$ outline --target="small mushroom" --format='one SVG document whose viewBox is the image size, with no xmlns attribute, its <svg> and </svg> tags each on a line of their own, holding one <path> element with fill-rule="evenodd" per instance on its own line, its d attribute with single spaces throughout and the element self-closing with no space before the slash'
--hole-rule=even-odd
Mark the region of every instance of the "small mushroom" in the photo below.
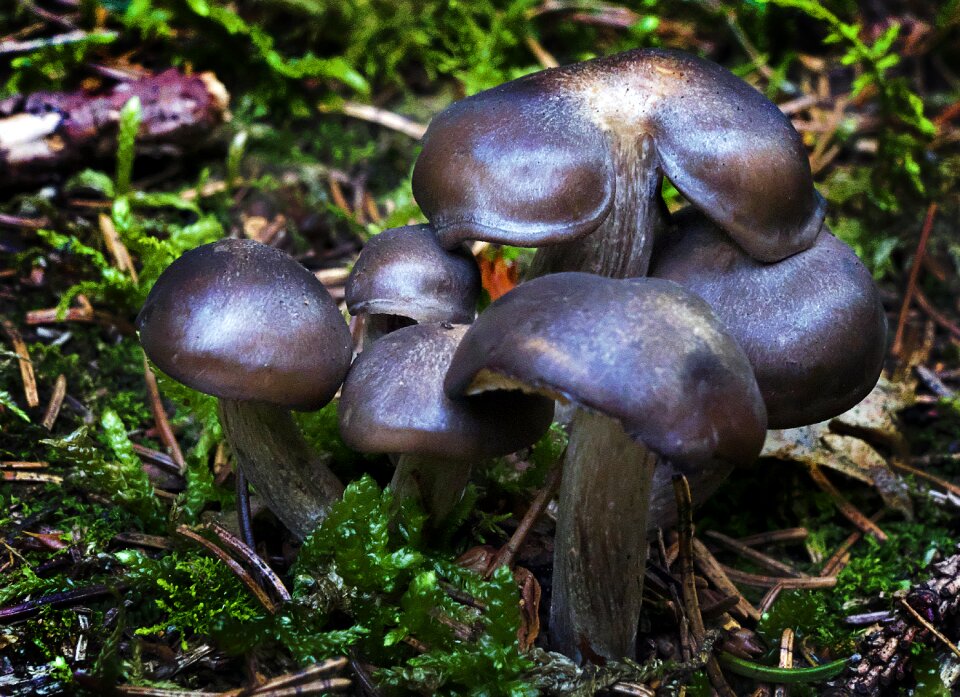
<svg viewBox="0 0 960 697">
<path fill-rule="evenodd" d="M 534 275 L 564 270 L 586 271 L 614 277 L 632 277 L 646 274 L 655 233 L 664 226 L 664 209 L 659 194 L 662 174 L 755 258 L 773 262 L 807 248 L 814 240 L 824 218 L 824 200 L 815 192 L 804 146 L 787 117 L 758 91 L 719 65 L 676 50 L 643 49 L 532 74 L 456 102 L 432 120 L 413 173 L 413 194 L 444 245 L 450 247 L 470 238 L 523 246 L 544 246 L 534 263 Z"/>
<path fill-rule="evenodd" d="M 347 281 L 345 299 L 350 315 L 365 317 L 365 344 L 397 328 L 414 323 L 435 322 L 470 323 L 474 318 L 481 287 L 480 272 L 476 261 L 464 244 L 449 251 L 440 246 L 430 225 L 414 225 L 386 230 L 370 239 L 364 247 Z"/>
<path fill-rule="evenodd" d="M 825 228 L 812 247 L 776 263 L 765 264 L 752 258 L 695 209 L 687 209 L 676 216 L 677 230 L 658 243 L 650 275 L 674 281 L 707 301 L 749 357 L 766 404 L 770 428 L 789 428 L 822 421 L 845 412 L 868 394 L 879 378 L 885 353 L 886 319 L 873 278 L 851 249 Z"/>
<path fill-rule="evenodd" d="M 580 273 L 558 273 L 524 283 L 489 306 L 466 333 L 451 362 L 446 381 L 447 394 L 456 397 L 511 387 L 568 401 L 577 406 L 564 466 L 555 547 L 551 632 L 555 648 L 574 658 L 596 654 L 609 659 L 634 656 L 647 544 L 648 509 L 652 476 L 661 459 L 685 471 L 753 460 L 762 448 L 766 424 L 765 410 L 748 360 L 705 302 L 671 282 L 648 278 L 617 280 Z"/>
<path fill-rule="evenodd" d="M 344 383 L 339 404 L 340 431 L 346 444 L 360 452 L 400 454 L 391 486 L 398 501 L 411 495 L 419 498 L 435 523 L 445 519 L 461 497 L 473 463 L 519 450 L 534 443 L 551 424 L 554 403 L 538 396 L 504 392 L 489 393 L 476 398 L 451 399 L 444 394 L 443 383 L 451 358 L 468 326 L 432 323 L 401 328 L 376 341 L 357 358 Z"/>
<path fill-rule="evenodd" d="M 224 239 L 186 252 L 163 272 L 151 291 L 137 319 L 141 343 L 149 358 L 164 372 L 189 387 L 219 398 L 220 418 L 228 442 L 242 471 L 277 517 L 298 537 L 304 537 L 342 494 L 342 484 L 305 443 L 289 410 L 316 410 L 331 400 L 346 374 L 351 357 L 350 334 L 332 298 L 316 278 L 287 254 L 251 240 Z"/>
</svg>

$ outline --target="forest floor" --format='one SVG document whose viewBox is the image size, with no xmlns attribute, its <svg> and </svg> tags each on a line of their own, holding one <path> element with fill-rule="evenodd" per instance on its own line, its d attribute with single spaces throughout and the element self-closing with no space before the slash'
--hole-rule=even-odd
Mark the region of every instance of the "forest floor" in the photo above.
<svg viewBox="0 0 960 697">
<path fill-rule="evenodd" d="M 955 596 L 960 585 L 960 396 L 960 2 L 776 0 L 606 3 L 594 0 L 349 0 L 25 0 L 0 16 L 0 694 L 253 695 L 320 694 L 620 694 L 824 694 L 829 678 L 876 696 L 907 686 L 915 695 L 947 695 L 960 672 Z M 451 101 L 544 68 L 649 45 L 679 48 L 713 59 L 757 87 L 790 117 L 806 145 L 832 230 L 858 253 L 880 286 L 892 338 L 883 381 L 864 406 L 828 425 L 781 433 L 758 463 L 734 475 L 693 517 L 697 539 L 691 550 L 668 528 L 651 552 L 639 651 L 633 660 L 580 669 L 550 650 L 545 636 L 553 531 L 550 497 L 566 435 L 556 426 L 535 447 L 482 468 L 442 534 L 423 538 L 423 514 L 410 505 L 391 523 L 390 461 L 351 452 L 339 439 L 335 404 L 298 418 L 309 439 L 349 487 L 329 518 L 301 545 L 252 497 L 254 549 L 238 540 L 236 480 L 212 399 L 189 390 L 149 367 L 132 322 L 156 278 L 183 251 L 225 236 L 253 238 L 292 253 L 342 302 L 345 277 L 366 239 L 385 229 L 424 220 L 410 192 L 410 174 L 426 124 Z M 41 130 L 50 114 L 30 113 L 30 94 L 63 93 L 50 113 L 84 107 L 78 89 L 115 99 L 86 115 L 90 132 L 14 160 L 25 123 Z M 485 291 L 494 298 L 513 286 L 531 260 L 531 250 L 477 244 Z M 200 91 L 203 109 L 153 108 L 163 85 Z M 488 563 L 519 529 L 524 533 L 511 570 Z M 844 660 L 856 653 L 873 661 L 877 675 L 856 677 Z M 691 560 L 701 606 L 693 611 L 682 589 Z M 689 612 L 702 613 L 708 632 L 698 639 L 688 629 Z M 924 611 L 918 604 L 933 591 L 950 612 Z M 663 193 L 672 211 L 684 201 L 669 185 Z M 720 672 L 704 668 L 720 655 Z"/>
</svg>

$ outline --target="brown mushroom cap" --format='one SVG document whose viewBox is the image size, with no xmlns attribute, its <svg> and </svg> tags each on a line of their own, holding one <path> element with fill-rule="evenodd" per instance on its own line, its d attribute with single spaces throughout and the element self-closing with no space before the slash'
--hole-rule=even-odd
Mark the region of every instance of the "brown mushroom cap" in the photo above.
<svg viewBox="0 0 960 697">
<path fill-rule="evenodd" d="M 481 287 L 480 270 L 472 254 L 462 245 L 450 251 L 441 248 L 430 225 L 415 225 L 386 230 L 370 239 L 363 248 L 346 284 L 345 300 L 351 314 L 380 314 L 404 317 L 420 322 L 442 322 L 467 323 L 473 320 Z"/>
<path fill-rule="evenodd" d="M 557 273 L 526 282 L 493 303 L 468 330 L 452 360 L 446 381 L 447 394 L 456 396 L 486 389 L 487 384 L 508 384 L 560 396 L 588 410 L 616 419 L 628 435 L 678 465 L 701 465 L 715 458 L 737 462 L 754 459 L 763 444 L 766 423 L 764 407 L 748 360 L 705 302 L 673 283 L 649 278 L 616 280 L 580 273 Z"/>
<path fill-rule="evenodd" d="M 466 325 L 422 324 L 400 329 L 381 338 L 357 358 L 344 383 L 339 404 L 340 429 L 344 440 L 350 447 L 363 452 L 398 453 L 476 461 L 509 453 L 532 444 L 542 436 L 552 421 L 553 402 L 542 397 L 511 392 L 493 392 L 478 397 L 451 399 L 443 393 L 443 380 L 452 356 L 466 329 Z"/>
<path fill-rule="evenodd" d="M 825 229 L 811 248 L 773 264 L 763 264 L 749 257 L 698 212 L 689 208 L 676 216 L 677 232 L 662 238 L 655 251 L 650 275 L 673 280 L 707 301 L 743 348 L 753 365 L 767 406 L 770 428 L 786 428 L 817 422 L 838 415 L 858 403 L 877 383 L 885 351 L 886 320 L 876 287 L 870 274 L 851 249 Z"/>
<path fill-rule="evenodd" d="M 799 136 L 778 108 L 752 87 L 719 65 L 678 51 L 643 49 L 526 76 L 453 104 L 430 123 L 413 175 L 413 194 L 446 247 L 471 238 L 532 247 L 565 241 L 595 230 L 609 213 L 616 176 L 612 145 L 617 141 L 638 142 L 644 134 L 652 135 L 663 172 L 689 200 L 736 239 L 755 258 L 773 262 L 810 246 L 823 221 L 824 202 L 814 189 L 808 160 Z"/>
<path fill-rule="evenodd" d="M 315 276 L 285 253 L 251 240 L 224 239 L 186 252 L 163 272 L 151 291 L 137 319 L 141 343 L 148 356 L 161 370 L 189 387 L 224 399 L 261 401 L 293 409 L 315 409 L 331 400 L 348 369 L 351 355 L 350 333 L 332 298 Z"/>
</svg>

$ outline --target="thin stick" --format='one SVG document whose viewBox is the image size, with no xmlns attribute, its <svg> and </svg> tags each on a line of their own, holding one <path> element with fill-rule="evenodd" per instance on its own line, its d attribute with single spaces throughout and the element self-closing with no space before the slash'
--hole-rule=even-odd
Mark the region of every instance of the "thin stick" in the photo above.
<svg viewBox="0 0 960 697">
<path fill-rule="evenodd" d="M 99 226 L 108 251 L 113 258 L 117 268 L 128 273 L 135 285 L 139 283 L 138 275 L 128 250 L 122 241 L 111 218 L 105 213 L 99 214 Z"/>
<path fill-rule="evenodd" d="M 890 463 L 893 468 L 910 474 L 930 482 L 943 489 L 960 497 L 960 487 L 948 481 L 938 477 L 925 471 L 899 461 L 897 458 L 891 458 Z"/>
<path fill-rule="evenodd" d="M 179 525 L 176 530 L 178 534 L 198 543 L 212 554 L 225 563 L 228 567 L 252 593 L 268 612 L 275 614 L 278 608 L 276 604 L 271 600 L 260 586 L 243 567 L 223 550 L 185 525 Z"/>
<path fill-rule="evenodd" d="M 18 483 L 39 483 L 62 484 L 63 480 L 62 476 L 37 472 L 23 471 L 4 471 L 0 473 L 3 481 Z"/>
<path fill-rule="evenodd" d="M 956 656 L 960 659 L 960 649 L 944 635 L 939 631 L 916 611 L 904 598 L 899 598 L 898 601 L 911 615 L 914 619 L 934 635 L 938 639 Z"/>
<path fill-rule="evenodd" d="M 678 536 L 682 597 L 692 636 L 696 642 L 698 652 L 707 634 L 700 609 L 694 574 L 693 545 L 692 497 L 687 479 L 682 474 L 673 476 L 673 486 L 678 515 Z M 734 692 L 727 683 L 715 657 L 711 655 L 707 660 L 706 670 L 711 683 L 716 691 L 723 697 L 736 697 Z"/>
<path fill-rule="evenodd" d="M 903 349 L 905 327 L 909 310 L 916 288 L 920 270 L 922 266 L 922 262 L 937 210 L 937 202 L 931 202 L 928 208 L 918 244 L 911 267 L 910 273 L 899 315 L 897 326 L 891 350 L 892 355 L 899 357 Z"/>
<path fill-rule="evenodd" d="M 780 583 L 777 583 L 769 588 L 762 598 L 758 606 L 759 612 L 762 614 L 768 612 L 776 601 L 781 593 L 784 589 L 784 585 Z"/>
<path fill-rule="evenodd" d="M 260 685 L 238 693 L 238 697 L 242 697 L 246 695 L 257 695 L 278 688 L 293 686 L 314 680 L 317 676 L 327 673 L 332 673 L 341 670 L 347 666 L 348 660 L 344 657 L 336 657 L 311 666 L 302 670 L 276 677 Z"/>
<path fill-rule="evenodd" d="M 555 57 L 548 51 L 543 46 L 534 36 L 527 35 L 524 40 L 528 48 L 543 68 L 549 69 L 559 67 L 559 63 Z"/>
<path fill-rule="evenodd" d="M 769 588 L 778 584 L 782 585 L 784 589 L 798 589 L 827 588 L 834 587 L 837 581 L 836 577 L 822 577 L 790 578 L 766 576 L 742 571 L 723 565 L 724 570 L 734 583 L 760 588 Z"/>
<path fill-rule="evenodd" d="M 25 398 L 29 407 L 33 408 L 39 406 L 39 398 L 36 381 L 31 360 L 25 343 L 19 331 L 8 319 L 2 319 L 2 327 L 10 340 L 18 359 L 24 390 Z"/>
<path fill-rule="evenodd" d="M 536 521 L 538 520 L 557 491 L 561 480 L 563 454 L 548 475 L 544 485 L 538 493 L 512 536 L 501 548 L 493 558 L 484 575 L 488 580 L 500 566 L 511 566 L 518 552 Z"/>
<path fill-rule="evenodd" d="M 181 474 L 186 473 L 186 465 L 184 457 L 172 430 L 164 408 L 156 379 L 145 354 L 143 360 L 146 386 L 149 399 L 150 410 L 153 414 L 158 434 L 164 445 L 168 450 L 172 459 L 177 466 Z"/>
<path fill-rule="evenodd" d="M 56 379 L 50 399 L 41 424 L 47 431 L 52 431 L 54 425 L 59 414 L 66 395 L 67 381 L 64 374 L 60 374 Z"/>
<path fill-rule="evenodd" d="M 785 628 L 781 636 L 779 660 L 779 667 L 783 669 L 792 669 L 794 662 L 794 631 L 789 628 Z M 774 691 L 775 697 L 787 697 L 789 694 L 789 688 L 784 685 L 778 685 Z"/>
<path fill-rule="evenodd" d="M 346 101 L 341 105 L 340 110 L 344 115 L 373 123 L 404 134 L 416 140 L 420 140 L 426 132 L 427 127 L 403 116 L 384 109 L 351 101 Z"/>
<path fill-rule="evenodd" d="M 809 531 L 804 527 L 797 527 L 756 534 L 737 538 L 737 541 L 741 544 L 753 547 L 758 546 L 788 542 L 800 542 L 806 540 L 809 535 Z"/>
<path fill-rule="evenodd" d="M 800 579 L 806 575 L 789 565 L 772 558 L 734 539 L 715 531 L 708 531 L 706 535 L 731 550 L 765 568 L 776 573 Z"/>
<path fill-rule="evenodd" d="M 760 621 L 761 614 L 743 595 L 727 575 L 720 564 L 705 545 L 695 537 L 692 542 L 695 564 L 706 577 L 719 589 L 728 595 L 735 595 L 738 601 L 735 609 L 744 617 L 757 621 Z"/>
<path fill-rule="evenodd" d="M 960 326 L 953 322 L 933 305 L 924 292 L 918 286 L 914 292 L 914 299 L 919 307 L 937 324 L 952 335 L 955 339 L 960 339 Z"/>
<path fill-rule="evenodd" d="M 255 552 L 253 548 L 247 545 L 225 528 L 216 523 L 211 523 L 204 526 L 209 529 L 229 548 L 238 554 L 258 572 L 264 580 L 268 582 L 275 591 L 280 599 L 285 602 L 291 600 L 291 595 L 280 578 L 267 563 Z"/>
<path fill-rule="evenodd" d="M 49 463 L 45 461 L 0 461 L 0 467 L 5 468 L 21 470 L 43 469 L 49 467 Z"/>
<path fill-rule="evenodd" d="M 808 469 L 809 475 L 820 488 L 830 497 L 840 513 L 864 533 L 871 535 L 880 542 L 887 542 L 888 536 L 877 525 L 862 513 L 840 493 L 826 477 L 817 465 L 811 465 Z"/>
</svg>

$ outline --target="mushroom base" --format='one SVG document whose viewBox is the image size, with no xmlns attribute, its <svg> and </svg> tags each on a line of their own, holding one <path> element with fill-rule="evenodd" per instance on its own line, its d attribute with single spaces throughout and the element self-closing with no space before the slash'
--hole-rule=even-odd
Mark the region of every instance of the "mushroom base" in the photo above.
<svg viewBox="0 0 960 697">
<path fill-rule="evenodd" d="M 305 538 L 326 515 L 333 503 L 342 498 L 343 486 L 321 458 L 307 445 L 289 411 L 280 407 L 261 403 L 221 399 L 219 403 L 219 413 L 225 436 L 234 454 L 237 464 L 267 506 L 288 529 L 299 539 Z"/>
<path fill-rule="evenodd" d="M 646 534 L 651 483 L 659 457 L 629 437 L 615 420 L 578 409 L 573 420 L 561 484 L 553 574 L 553 598 L 550 612 L 552 648 L 580 662 L 598 656 L 608 659 L 634 658 L 648 544 Z"/>
<path fill-rule="evenodd" d="M 606 219 L 595 231 L 581 238 L 568 242 L 542 247 L 537 251 L 528 274 L 529 278 L 565 271 L 579 271 L 615 278 L 629 278 L 647 275 L 655 236 L 664 227 L 667 216 L 660 192 L 662 178 L 659 165 L 659 159 L 652 138 L 647 134 L 635 140 L 616 141 L 613 146 L 613 167 L 616 174 L 614 202 Z"/>
<path fill-rule="evenodd" d="M 407 498 L 413 497 L 419 501 L 429 516 L 429 525 L 435 527 L 449 515 L 460 500 L 470 477 L 471 463 L 405 454 L 400 456 L 390 485 L 397 505 Z"/>
</svg>

